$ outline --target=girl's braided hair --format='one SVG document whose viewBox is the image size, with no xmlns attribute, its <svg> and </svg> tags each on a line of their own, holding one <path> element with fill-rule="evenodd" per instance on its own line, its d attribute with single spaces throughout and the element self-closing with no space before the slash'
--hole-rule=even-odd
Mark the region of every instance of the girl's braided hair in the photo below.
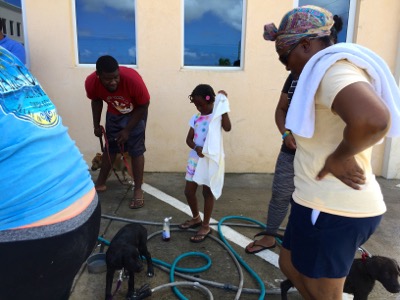
<svg viewBox="0 0 400 300">
<path fill-rule="evenodd" d="M 199 84 L 199 85 L 195 87 L 191 94 L 190 93 L 189 97 L 199 96 L 203 97 L 206 101 L 214 102 L 215 100 L 215 93 L 213 89 L 210 85 L 206 84 Z"/>
</svg>

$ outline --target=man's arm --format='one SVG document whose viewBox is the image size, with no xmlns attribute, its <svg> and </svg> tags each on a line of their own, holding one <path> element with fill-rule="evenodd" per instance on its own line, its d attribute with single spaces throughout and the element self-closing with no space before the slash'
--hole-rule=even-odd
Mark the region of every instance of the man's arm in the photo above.
<svg viewBox="0 0 400 300">
<path fill-rule="evenodd" d="M 99 99 L 95 99 L 97 100 L 92 100 L 91 103 L 92 112 L 93 122 L 94 132 L 95 136 L 101 137 L 102 135 L 102 133 L 100 125 L 101 117 L 103 106 L 103 100 Z"/>
</svg>

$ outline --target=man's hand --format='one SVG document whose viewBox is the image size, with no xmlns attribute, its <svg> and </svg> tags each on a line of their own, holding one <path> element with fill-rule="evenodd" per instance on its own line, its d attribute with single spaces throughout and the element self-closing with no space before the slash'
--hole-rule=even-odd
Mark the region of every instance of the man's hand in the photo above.
<svg viewBox="0 0 400 300">
<path fill-rule="evenodd" d="M 338 158 L 331 154 L 326 160 L 324 166 L 317 176 L 316 180 L 321 180 L 329 173 L 330 173 L 347 185 L 354 189 L 358 190 L 361 189 L 360 185 L 365 184 L 366 179 L 364 175 L 364 171 L 359 167 L 354 157 L 348 158 Z"/>
<path fill-rule="evenodd" d="M 129 130 L 125 129 L 124 129 L 120 131 L 117 136 L 116 140 L 118 144 L 122 145 L 126 143 L 128 141 L 129 137 Z"/>
<path fill-rule="evenodd" d="M 103 134 L 101 126 L 97 126 L 99 127 L 95 127 L 94 130 L 94 135 L 97 137 L 102 137 L 102 133 Z"/>
</svg>

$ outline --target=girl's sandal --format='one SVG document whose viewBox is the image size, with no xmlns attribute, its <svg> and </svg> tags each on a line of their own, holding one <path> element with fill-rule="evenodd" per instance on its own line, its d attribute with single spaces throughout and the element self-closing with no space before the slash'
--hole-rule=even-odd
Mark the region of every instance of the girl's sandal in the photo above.
<svg viewBox="0 0 400 300">
<path fill-rule="evenodd" d="M 198 218 L 193 218 L 195 219 L 187 220 L 183 223 L 179 225 L 178 224 L 178 228 L 185 230 L 190 229 L 196 228 L 200 226 L 201 224 L 202 226 L 202 222 L 200 219 L 200 221 L 196 223 L 192 223 L 193 221 L 194 220 Z"/>
<path fill-rule="evenodd" d="M 141 199 L 133 199 L 130 204 L 129 207 L 129 208 L 134 209 L 138 209 L 143 207 L 144 205 L 144 200 L 143 198 Z"/>
<path fill-rule="evenodd" d="M 198 233 L 198 231 L 194 236 L 193 235 L 190 239 L 191 242 L 195 243 L 199 243 L 204 241 L 206 237 L 212 233 L 212 229 L 210 227 L 209 231 L 203 234 Z"/>
</svg>

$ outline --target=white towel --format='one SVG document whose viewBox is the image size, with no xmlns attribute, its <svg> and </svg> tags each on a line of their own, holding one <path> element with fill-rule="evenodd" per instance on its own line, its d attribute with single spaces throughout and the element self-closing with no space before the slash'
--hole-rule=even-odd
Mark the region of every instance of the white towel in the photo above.
<svg viewBox="0 0 400 300">
<path fill-rule="evenodd" d="M 315 123 L 315 110 L 314 97 L 318 87 L 327 69 L 338 60 L 346 59 L 366 71 L 372 79 L 372 85 L 375 91 L 387 105 L 391 114 L 391 127 L 388 133 L 389 137 L 400 136 L 400 92 L 395 80 L 384 60 L 370 50 L 360 45 L 348 43 L 341 43 L 331 46 L 315 54 L 307 63 L 302 71 L 288 111 L 285 127 L 290 129 L 296 134 L 310 139 L 313 136 Z"/>
<path fill-rule="evenodd" d="M 204 157 L 199 159 L 193 179 L 197 184 L 209 186 L 215 198 L 218 199 L 221 195 L 224 182 L 225 163 L 224 158 L 224 153 L 221 122 L 222 114 L 226 113 L 230 111 L 228 98 L 222 94 L 218 94 L 215 100 L 212 118 L 210 122 L 208 131 L 202 153 L 203 153 Z"/>
</svg>

